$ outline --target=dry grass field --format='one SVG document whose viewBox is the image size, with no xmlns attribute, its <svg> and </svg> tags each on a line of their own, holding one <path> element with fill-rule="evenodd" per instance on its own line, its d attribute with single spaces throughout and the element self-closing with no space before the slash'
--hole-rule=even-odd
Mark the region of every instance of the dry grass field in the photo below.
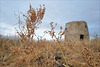
<svg viewBox="0 0 100 67">
<path fill-rule="evenodd" d="M 58 43 L 52 41 L 48 41 L 32 42 L 27 42 L 27 45 L 23 46 L 20 46 L 20 44 L 21 44 L 19 40 L 15 39 L 13 40 L 5 38 L 1 38 L 0 41 L 0 67 L 66 67 L 66 63 L 59 47 Z M 59 44 L 61 44 L 61 48 L 64 55 L 67 61 L 68 65 L 68 67 L 99 67 L 100 65 L 100 39 L 96 39 L 98 40 L 91 40 L 87 42 L 66 42 L 64 41 Z"/>
<path fill-rule="evenodd" d="M 64 31 L 61 30 L 63 29 L 61 26 L 57 37 L 54 30 L 57 24 L 56 23 L 54 27 L 54 22 L 52 22 L 50 23 L 51 29 L 50 31 L 44 31 L 45 34 L 50 34 L 50 35 L 53 40 L 53 41 L 40 40 L 40 37 L 35 34 L 35 32 L 38 28 L 39 30 L 39 26 L 42 22 L 43 17 L 45 13 L 45 7 L 40 6 L 40 8 L 35 10 L 35 8 L 34 10 L 30 4 L 30 8 L 28 12 L 27 10 L 27 15 L 25 15 L 22 13 L 21 13 L 25 19 L 25 23 L 21 22 L 20 23 L 20 18 L 21 17 L 17 16 L 19 19 L 19 30 L 16 29 L 17 32 L 20 37 L 20 39 L 14 38 L 15 39 L 5 38 L 1 36 L 0 37 L 0 67 L 100 67 L 100 38 L 96 38 L 89 41 L 61 41 L 62 35 L 64 35 Z M 34 37 L 36 36 L 38 41 L 34 41 Z"/>
</svg>

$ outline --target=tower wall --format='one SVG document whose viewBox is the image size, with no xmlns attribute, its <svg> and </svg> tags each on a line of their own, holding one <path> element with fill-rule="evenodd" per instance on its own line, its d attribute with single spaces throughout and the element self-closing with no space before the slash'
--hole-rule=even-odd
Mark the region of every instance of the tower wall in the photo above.
<svg viewBox="0 0 100 67">
<path fill-rule="evenodd" d="M 73 41 L 79 40 L 77 41 L 84 40 L 89 40 L 89 35 L 87 23 L 84 21 L 71 21 L 73 22 L 66 23 L 65 30 L 65 40 L 68 41 L 72 41 L 75 40 Z"/>
</svg>

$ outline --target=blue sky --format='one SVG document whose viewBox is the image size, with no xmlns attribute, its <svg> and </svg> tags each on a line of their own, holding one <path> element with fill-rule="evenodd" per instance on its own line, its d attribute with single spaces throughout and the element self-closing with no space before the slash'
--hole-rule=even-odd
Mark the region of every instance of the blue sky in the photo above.
<svg viewBox="0 0 100 67">
<path fill-rule="evenodd" d="M 40 4 L 45 4 L 46 10 L 44 17 L 43 22 L 40 27 L 40 29 L 36 31 L 37 34 L 41 36 L 43 35 L 43 31 L 48 30 L 50 30 L 50 24 L 48 23 L 53 22 L 57 23 L 57 28 L 55 30 L 57 33 L 59 30 L 59 26 L 63 26 L 61 27 L 65 28 L 65 24 L 68 22 L 73 21 L 86 21 L 88 25 L 90 37 L 93 37 L 91 36 L 95 34 L 93 33 L 97 33 L 100 37 L 100 30 L 99 32 L 100 26 L 100 1 L 98 0 L 47 0 L 49 1 L 43 0 L 28 0 L 30 1 L 26 0 L 0 0 L 0 34 L 4 35 L 8 35 L 12 36 L 17 35 L 15 29 L 13 29 L 17 27 L 16 23 L 18 23 L 18 22 L 14 14 L 14 13 L 18 14 L 18 11 L 23 13 L 26 14 L 26 13 L 29 8 L 29 4 L 31 4 L 33 8 L 39 8 L 40 6 Z M 49 35 L 46 35 L 45 38 L 50 39 L 51 39 Z"/>
</svg>

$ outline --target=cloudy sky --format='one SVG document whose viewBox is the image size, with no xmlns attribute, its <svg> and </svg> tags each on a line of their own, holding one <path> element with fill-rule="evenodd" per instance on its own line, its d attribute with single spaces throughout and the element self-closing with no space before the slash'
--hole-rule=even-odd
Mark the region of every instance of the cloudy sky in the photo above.
<svg viewBox="0 0 100 67">
<path fill-rule="evenodd" d="M 43 22 L 40 27 L 40 28 L 36 33 L 41 36 L 43 35 L 43 31 L 48 30 L 50 30 L 50 24 L 48 23 L 53 22 L 57 23 L 57 28 L 55 30 L 57 33 L 59 30 L 59 26 L 63 26 L 61 27 L 65 28 L 65 24 L 68 22 L 73 21 L 86 21 L 88 25 L 89 30 L 89 34 L 91 38 L 93 34 L 94 36 L 94 33 L 97 33 L 100 37 L 100 30 L 99 32 L 100 26 L 100 1 L 98 0 L 47 0 L 49 1 L 45 0 L 0 0 L 0 34 L 5 35 L 5 36 L 8 35 L 12 36 L 17 35 L 15 29 L 13 29 L 17 27 L 16 23 L 18 23 L 18 22 L 14 14 L 18 14 L 18 12 L 22 12 L 22 13 L 26 14 L 26 11 L 27 12 L 29 8 L 29 4 L 31 4 L 33 8 L 39 8 L 40 6 L 40 4 L 45 4 L 46 10 L 43 20 Z M 46 34 L 45 38 L 50 39 L 51 39 L 48 34 L 47 36 Z"/>
</svg>

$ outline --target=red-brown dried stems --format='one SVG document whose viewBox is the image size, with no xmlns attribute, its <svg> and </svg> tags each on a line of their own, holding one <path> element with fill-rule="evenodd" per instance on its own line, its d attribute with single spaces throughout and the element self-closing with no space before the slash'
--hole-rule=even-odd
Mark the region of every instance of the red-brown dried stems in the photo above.
<svg viewBox="0 0 100 67">
<path fill-rule="evenodd" d="M 35 35 L 36 36 L 38 40 L 39 38 L 35 33 L 36 30 L 39 29 L 39 26 L 42 22 L 43 17 L 45 13 L 45 8 L 44 4 L 42 8 L 41 4 L 39 10 L 38 8 L 36 9 L 32 8 L 31 4 L 30 7 L 28 11 L 27 10 L 27 15 L 26 15 L 22 13 L 21 13 L 25 19 L 25 22 L 20 21 L 20 17 L 19 20 L 19 32 L 17 29 L 17 32 L 21 38 L 22 39 L 20 39 L 22 43 L 24 43 L 31 40 L 32 41 Z"/>
<path fill-rule="evenodd" d="M 62 31 L 63 27 L 62 29 L 62 26 L 60 26 L 60 30 L 57 34 L 54 30 L 57 25 L 57 24 L 56 22 L 54 27 L 54 24 L 53 26 L 54 22 L 52 22 L 50 23 L 51 29 L 50 31 L 44 31 L 45 35 L 46 33 L 50 33 L 49 34 L 55 42 L 57 42 L 59 46 L 61 52 L 66 63 L 66 66 L 68 67 L 68 64 L 66 59 L 62 50 L 61 46 L 60 42 L 61 44 L 62 36 L 63 36 L 65 31 Z"/>
<path fill-rule="evenodd" d="M 85 62 L 89 65 L 88 66 L 94 67 L 98 67 L 100 64 L 100 53 L 95 52 L 92 50 L 86 47 L 85 43 L 82 44 L 83 48 L 82 54 L 84 62 Z"/>
<path fill-rule="evenodd" d="M 16 58 L 16 64 L 19 65 L 25 63 L 26 65 L 30 65 L 30 63 L 31 59 L 35 58 L 35 59 L 41 55 L 41 53 L 44 53 L 45 49 L 42 49 L 42 46 L 39 50 L 38 47 L 39 49 L 38 45 L 39 47 L 38 43 L 37 45 L 34 45 L 34 40 L 32 39 L 36 36 L 39 41 L 39 36 L 35 34 L 35 32 L 38 28 L 39 30 L 39 26 L 42 22 L 43 17 L 45 13 L 45 8 L 44 4 L 42 8 L 41 4 L 39 10 L 38 8 L 36 9 L 32 8 L 31 4 L 30 7 L 28 11 L 27 10 L 27 15 L 26 15 L 22 13 L 21 13 L 25 19 L 25 20 L 23 23 L 20 19 L 20 16 L 18 16 L 19 20 L 18 19 L 19 23 L 19 30 L 16 29 L 18 34 L 20 37 L 20 39 L 21 43 L 19 43 L 24 45 L 25 46 L 15 47 L 14 46 L 12 47 L 11 48 L 12 53 L 17 54 L 19 54 L 17 55 L 21 57 Z M 36 65 L 35 63 L 34 65 Z"/>
<path fill-rule="evenodd" d="M 54 30 L 57 25 L 57 23 L 54 24 L 54 22 L 52 22 L 50 23 L 51 29 L 50 31 L 44 31 L 44 32 L 46 34 L 46 33 L 49 33 L 53 40 L 58 43 L 60 43 L 62 39 L 62 37 L 64 35 L 64 31 L 62 31 L 63 28 L 60 26 L 60 31 L 57 33 Z M 56 25 L 54 26 L 54 25 Z M 54 25 L 53 24 L 54 24 Z"/>
</svg>

